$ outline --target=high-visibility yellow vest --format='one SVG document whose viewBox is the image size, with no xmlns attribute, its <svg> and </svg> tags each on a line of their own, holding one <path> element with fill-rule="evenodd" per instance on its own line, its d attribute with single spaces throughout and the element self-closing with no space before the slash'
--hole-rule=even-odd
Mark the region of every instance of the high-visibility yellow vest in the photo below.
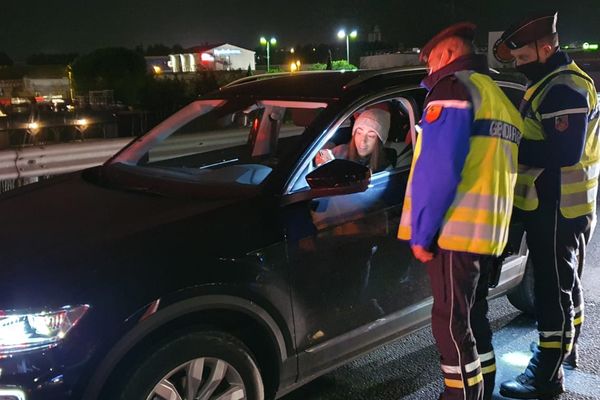
<svg viewBox="0 0 600 400">
<path fill-rule="evenodd" d="M 566 85 L 585 96 L 588 102 L 588 125 L 584 150 L 580 161 L 572 166 L 562 167 L 560 173 L 561 185 L 560 206 L 561 214 L 567 218 L 574 218 L 588 214 L 595 213 L 598 184 L 598 177 L 600 170 L 600 147 L 598 142 L 600 129 L 599 118 L 598 98 L 593 82 L 590 77 L 573 62 L 561 67 L 549 74 L 537 83 L 528 88 L 523 99 L 530 106 L 524 116 L 524 126 L 523 137 L 530 140 L 546 140 L 542 124 L 542 116 L 538 111 L 543 99 L 550 89 L 556 85 Z M 515 190 L 515 206 L 523 210 L 530 211 L 537 209 L 539 202 L 535 184 L 536 180 L 542 173 L 544 169 L 519 165 L 519 173 Z"/>
<path fill-rule="evenodd" d="M 507 241 L 509 224 L 512 211 L 514 187 L 517 178 L 518 144 L 521 138 L 522 126 L 522 117 L 506 96 L 489 76 L 471 71 L 462 71 L 454 74 L 467 88 L 470 94 L 474 111 L 474 120 L 470 143 L 470 148 L 465 161 L 454 201 L 446 213 L 439 235 L 438 244 L 442 249 L 490 255 L 501 255 Z M 422 135 L 418 136 L 398 234 L 398 239 L 411 240 L 411 191 L 413 170 L 421 152 Z M 429 182 L 418 182 L 416 184 L 425 185 Z"/>
</svg>

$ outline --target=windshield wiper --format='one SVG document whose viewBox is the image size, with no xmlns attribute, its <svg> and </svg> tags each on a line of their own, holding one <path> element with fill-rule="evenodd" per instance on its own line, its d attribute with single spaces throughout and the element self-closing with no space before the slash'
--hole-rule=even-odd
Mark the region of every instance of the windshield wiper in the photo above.
<svg viewBox="0 0 600 400">
<path fill-rule="evenodd" d="M 234 159 L 221 161 L 216 163 L 206 165 L 199 168 L 200 169 L 204 169 L 213 167 L 227 164 L 232 163 L 239 161 L 239 157 Z"/>
</svg>

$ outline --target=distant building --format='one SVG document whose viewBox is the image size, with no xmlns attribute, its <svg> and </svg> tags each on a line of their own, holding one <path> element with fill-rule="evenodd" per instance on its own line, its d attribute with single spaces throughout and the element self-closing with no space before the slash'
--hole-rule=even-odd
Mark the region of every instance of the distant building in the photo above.
<svg viewBox="0 0 600 400">
<path fill-rule="evenodd" d="M 419 53 L 391 53 L 389 54 L 385 54 L 360 57 L 360 69 L 382 69 L 394 67 L 411 66 L 417 66 L 422 65 L 419 60 Z"/>
<path fill-rule="evenodd" d="M 35 97 L 38 102 L 61 102 L 69 98 L 70 86 L 66 68 L 62 66 L 12 66 L 0 69 L 0 102 L 5 103 L 10 103 L 13 98 L 31 98 Z"/>
<path fill-rule="evenodd" d="M 187 49 L 182 54 L 171 54 L 167 56 L 159 57 L 160 56 L 146 57 L 145 56 L 149 71 L 154 72 L 158 74 L 163 72 L 170 73 L 178 73 L 195 72 L 201 70 L 226 71 L 235 70 L 247 70 L 249 66 L 251 70 L 255 70 L 255 52 L 250 50 L 226 43 L 221 44 L 197 46 Z"/>
<path fill-rule="evenodd" d="M 23 78 L 23 87 L 26 94 L 44 98 L 47 101 L 52 98 L 61 98 L 66 99 L 69 95 L 69 81 L 67 77 L 55 78 L 32 78 L 27 76 Z"/>
<path fill-rule="evenodd" d="M 380 42 L 382 41 L 382 36 L 381 31 L 378 25 L 375 25 L 372 31 L 368 33 L 368 41 L 369 43 Z"/>
</svg>

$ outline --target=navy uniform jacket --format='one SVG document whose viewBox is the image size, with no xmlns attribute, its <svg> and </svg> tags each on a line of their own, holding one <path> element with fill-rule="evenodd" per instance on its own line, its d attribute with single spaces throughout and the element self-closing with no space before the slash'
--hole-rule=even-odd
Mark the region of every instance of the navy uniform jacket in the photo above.
<svg viewBox="0 0 600 400">
<path fill-rule="evenodd" d="M 550 89 L 540 103 L 538 111 L 542 118 L 543 129 L 546 140 L 542 141 L 522 140 L 519 149 L 519 163 L 533 167 L 545 168 L 544 172 L 536 181 L 536 187 L 540 203 L 556 202 L 560 197 L 560 168 L 575 164 L 580 161 L 584 149 L 587 127 L 587 112 L 577 112 L 577 110 L 588 109 L 587 99 L 581 94 L 566 85 L 556 85 Z M 542 77 L 546 76 L 556 69 L 571 62 L 570 57 L 565 53 L 558 51 L 544 64 L 545 72 Z M 574 110 L 568 114 L 568 127 L 560 131 L 556 129 L 554 113 L 565 110 Z"/>
</svg>

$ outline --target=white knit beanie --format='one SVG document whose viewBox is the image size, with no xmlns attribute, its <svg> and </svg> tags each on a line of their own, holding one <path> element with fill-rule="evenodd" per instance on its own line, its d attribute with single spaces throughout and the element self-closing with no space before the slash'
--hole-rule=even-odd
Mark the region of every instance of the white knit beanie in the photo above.
<svg viewBox="0 0 600 400">
<path fill-rule="evenodd" d="M 361 113 L 355 121 L 352 133 L 354 136 L 354 133 L 358 127 L 362 127 L 366 129 L 371 129 L 375 131 L 383 144 L 387 141 L 390 125 L 390 113 L 382 109 L 372 108 L 374 109 L 369 109 Z"/>
</svg>

